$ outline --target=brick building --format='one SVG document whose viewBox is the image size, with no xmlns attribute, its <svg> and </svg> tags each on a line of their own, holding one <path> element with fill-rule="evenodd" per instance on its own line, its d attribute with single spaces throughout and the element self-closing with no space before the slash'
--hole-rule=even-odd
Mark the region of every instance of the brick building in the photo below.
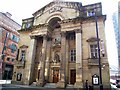
<svg viewBox="0 0 120 90">
<path fill-rule="evenodd" d="M 2 75 L 1 79 L 12 79 L 13 70 L 14 66 L 14 62 L 16 58 L 18 46 L 19 37 L 19 33 L 16 31 L 22 27 L 16 22 L 12 19 L 11 18 L 11 14 L 7 12 L 5 13 L 0 12 L 0 56 L 1 56 L 0 60 L 1 64 L 0 65 L 3 67 L 0 67 L 1 70 L 2 68 L 2 71 L 0 73 L 1 77 Z"/>
</svg>

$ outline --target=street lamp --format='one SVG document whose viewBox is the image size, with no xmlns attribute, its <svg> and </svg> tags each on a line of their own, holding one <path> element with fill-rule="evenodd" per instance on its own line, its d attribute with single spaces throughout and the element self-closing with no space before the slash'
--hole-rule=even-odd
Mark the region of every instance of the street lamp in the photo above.
<svg viewBox="0 0 120 90">
<path fill-rule="evenodd" d="M 100 90 L 103 90 L 102 79 L 101 64 L 100 52 L 99 39 L 98 28 L 98 24 L 97 23 L 98 17 L 96 15 L 95 18 L 96 30 L 97 42 L 98 51 L 98 55 L 99 67 L 99 78 Z"/>
</svg>

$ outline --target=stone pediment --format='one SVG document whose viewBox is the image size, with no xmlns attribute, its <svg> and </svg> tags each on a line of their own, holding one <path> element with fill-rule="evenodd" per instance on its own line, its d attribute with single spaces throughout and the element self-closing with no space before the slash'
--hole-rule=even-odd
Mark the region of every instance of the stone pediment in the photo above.
<svg viewBox="0 0 120 90">
<path fill-rule="evenodd" d="M 77 9 L 82 6 L 82 3 L 78 2 L 72 2 L 58 1 L 60 0 L 56 1 L 58 0 L 51 2 L 37 11 L 34 13 L 33 14 L 34 17 L 38 17 L 42 15 L 47 12 L 50 14 L 54 12 L 62 12 L 63 10 L 63 8 L 75 9 L 79 10 Z M 67 14 L 67 13 L 66 12 L 66 14 Z"/>
<path fill-rule="evenodd" d="M 55 1 L 57 2 L 52 2 L 48 4 L 42 8 L 37 11 L 33 14 L 34 18 L 34 25 L 36 25 L 48 23 L 51 19 L 57 17 L 61 19 L 62 20 L 68 19 L 71 18 L 75 18 L 79 16 L 79 8 L 83 5 L 79 2 L 69 2 L 59 1 Z"/>
</svg>

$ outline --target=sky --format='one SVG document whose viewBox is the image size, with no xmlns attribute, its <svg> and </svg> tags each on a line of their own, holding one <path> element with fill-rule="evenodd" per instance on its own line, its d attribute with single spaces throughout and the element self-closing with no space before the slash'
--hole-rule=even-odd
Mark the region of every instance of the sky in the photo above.
<svg viewBox="0 0 120 90">
<path fill-rule="evenodd" d="M 108 57 L 110 65 L 118 66 L 117 61 L 117 51 L 115 43 L 115 39 L 114 32 L 112 24 L 112 16 L 113 12 L 117 11 L 118 7 L 118 1 L 120 0 L 64 0 L 67 1 L 73 1 L 82 2 L 82 5 L 93 4 L 93 3 L 102 2 L 103 15 L 104 14 L 108 15 L 107 16 L 107 19 L 105 23 L 105 29 L 106 37 L 107 45 Z M 0 12 L 8 12 L 12 14 L 12 17 L 10 17 L 21 25 L 22 23 L 22 19 L 29 18 L 33 16 L 31 15 L 42 7 L 54 0 L 41 0 L 43 1 L 37 0 L 0 0 Z"/>
</svg>

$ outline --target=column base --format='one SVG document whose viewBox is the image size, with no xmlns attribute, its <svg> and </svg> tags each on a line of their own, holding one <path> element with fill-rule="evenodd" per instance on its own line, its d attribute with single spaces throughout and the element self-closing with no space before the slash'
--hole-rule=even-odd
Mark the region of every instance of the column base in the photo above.
<svg viewBox="0 0 120 90">
<path fill-rule="evenodd" d="M 59 81 L 56 85 L 57 88 L 65 88 L 66 86 L 64 81 Z"/>
<path fill-rule="evenodd" d="M 83 88 L 83 83 L 81 82 L 76 82 L 74 85 L 75 88 Z"/>
<path fill-rule="evenodd" d="M 36 86 L 40 86 L 43 87 L 45 83 L 43 80 L 39 80 L 36 85 Z"/>
<path fill-rule="evenodd" d="M 30 85 L 30 81 L 26 79 L 23 79 L 23 84 L 26 85 Z"/>
</svg>

